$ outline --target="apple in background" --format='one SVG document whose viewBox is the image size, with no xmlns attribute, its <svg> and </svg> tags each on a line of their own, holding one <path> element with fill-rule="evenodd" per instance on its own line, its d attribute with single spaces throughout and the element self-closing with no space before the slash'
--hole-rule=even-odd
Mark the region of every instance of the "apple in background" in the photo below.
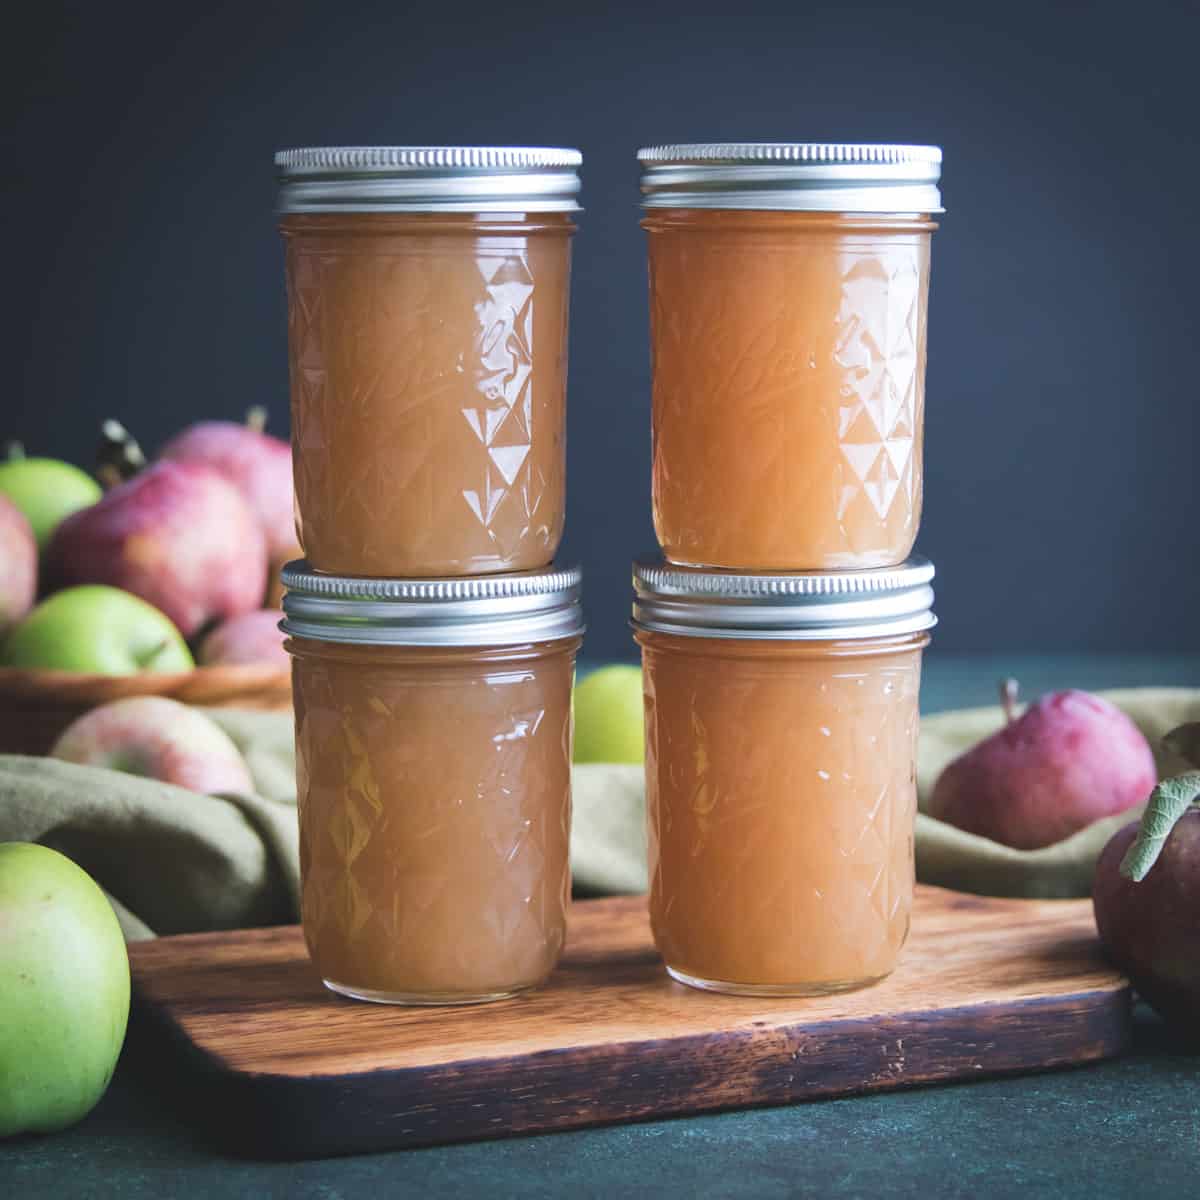
<svg viewBox="0 0 1200 1200">
<path fill-rule="evenodd" d="M 189 638 L 207 623 L 252 611 L 261 605 L 266 586 L 267 564 L 265 540 L 258 520 L 237 489 L 211 468 L 196 464 L 161 461 L 111 490 L 95 505 L 66 519 L 57 529 L 45 553 L 45 578 L 52 587 L 88 583 L 110 584 L 136 594 L 163 611 Z"/>
<path fill-rule="evenodd" d="M 0 494 L 6 495 L 24 514 L 33 530 L 39 549 L 44 549 L 58 524 L 68 516 L 97 502 L 103 494 L 100 485 L 90 475 L 69 463 L 49 458 L 26 458 L 18 446 L 9 451 L 8 461 L 0 462 Z"/>
<path fill-rule="evenodd" d="M 590 673 L 575 687 L 573 695 L 575 729 L 574 758 L 576 762 L 640 763 L 644 760 L 644 706 L 641 668 L 630 665 L 610 665 Z"/>
<path fill-rule="evenodd" d="M 291 451 L 288 443 L 264 432 L 266 414 L 262 408 L 250 409 L 245 425 L 227 421 L 205 421 L 190 426 L 168 442 L 159 453 L 161 459 L 204 464 L 216 470 L 238 489 L 259 517 L 266 537 L 269 560 L 275 564 L 300 556 L 295 526 L 293 474 Z"/>
<path fill-rule="evenodd" d="M 930 815 L 964 830 L 1017 849 L 1031 850 L 1057 843 L 1090 824 L 1145 802 L 1158 779 L 1152 749 L 1134 723 L 1113 704 L 1078 689 L 1047 694 L 1015 718 L 1016 685 L 1009 680 L 1002 689 L 1007 724 L 948 765 L 936 782 L 927 810 Z"/>
<path fill-rule="evenodd" d="M 264 664 L 290 669 L 290 657 L 283 648 L 284 636 L 277 626 L 284 616 L 281 610 L 263 609 L 229 619 L 218 626 L 202 640 L 197 651 L 197 660 L 200 665 Z"/>
<path fill-rule="evenodd" d="M 106 896 L 86 872 L 59 852 L 36 843 L 0 843 L 0 1055 L 0 1136 L 61 1130 L 79 1120 L 96 1105 L 110 1081 L 125 1037 L 130 1003 L 130 973 L 122 931 Z"/>
<path fill-rule="evenodd" d="M 253 793 L 253 779 L 239 750 L 227 734 L 200 711 L 164 697 L 144 696 L 114 701 L 90 710 L 66 728 L 48 753 L 52 757 L 86 766 L 101 767 L 154 779 L 202 793 Z"/>
<path fill-rule="evenodd" d="M 139 671 L 178 672 L 191 670 L 195 662 L 177 627 L 158 609 L 128 592 L 102 585 L 84 585 L 59 591 L 38 604 L 0 645 L 0 665 L 30 669 L 45 669 L 109 675 L 128 675 Z"/>
<path fill-rule="evenodd" d="M 25 616 L 33 606 L 37 584 L 38 548 L 31 525 L 21 510 L 4 495 L 0 493 L 0 637 Z"/>
</svg>

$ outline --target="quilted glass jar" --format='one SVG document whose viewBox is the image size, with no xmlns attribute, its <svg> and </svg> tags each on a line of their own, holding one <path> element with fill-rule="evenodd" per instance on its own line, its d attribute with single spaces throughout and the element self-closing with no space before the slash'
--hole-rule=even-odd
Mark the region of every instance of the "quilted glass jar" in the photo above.
<svg viewBox="0 0 1200 1200">
<path fill-rule="evenodd" d="M 378 577 L 422 577 L 503 572 L 545 567 L 554 557 L 564 523 L 568 286 L 580 155 L 572 150 L 395 147 L 298 150 L 279 154 L 281 229 L 285 245 L 290 357 L 292 432 L 299 539 L 310 564 L 326 572 Z"/>
<path fill-rule="evenodd" d="M 327 987 L 352 998 L 407 1004 L 458 1004 L 503 998 L 541 983 L 553 968 L 563 945 L 569 885 L 571 698 L 574 660 L 582 631 L 577 570 L 502 575 L 476 580 L 358 580 L 320 575 L 301 563 L 285 568 L 284 627 L 293 661 L 303 929 L 309 953 Z"/>
<path fill-rule="evenodd" d="M 939 212 L 940 151 L 933 147 L 746 144 L 655 147 L 641 151 L 648 240 L 652 367 L 652 516 L 663 553 L 672 562 L 745 570 L 841 570 L 896 565 L 912 550 L 921 514 L 926 317 L 933 212 Z"/>
<path fill-rule="evenodd" d="M 914 887 L 915 760 L 921 654 L 932 623 L 931 564 L 915 558 L 897 569 L 827 575 L 747 576 L 644 563 L 635 566 L 634 626 L 643 657 L 651 925 L 667 969 L 679 982 L 710 990 L 759 995 L 823 994 L 865 986 L 891 973 L 907 935 Z"/>
</svg>

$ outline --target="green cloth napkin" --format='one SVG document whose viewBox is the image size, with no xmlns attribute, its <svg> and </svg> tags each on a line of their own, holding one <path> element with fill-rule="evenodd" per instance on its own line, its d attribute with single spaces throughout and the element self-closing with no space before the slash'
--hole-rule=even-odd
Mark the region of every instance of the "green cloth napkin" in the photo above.
<svg viewBox="0 0 1200 1200">
<path fill-rule="evenodd" d="M 106 890 L 129 938 L 295 921 L 298 913 L 298 847 L 295 815 L 294 754 L 290 714 L 207 710 L 241 747 L 256 783 L 256 796 L 213 797 L 111 771 L 25 756 L 0 756 L 0 840 L 39 841 L 63 851 L 91 873 Z M 1089 895 L 1094 861 L 1111 834 L 1137 812 L 1102 821 L 1052 847 L 1032 852 L 1018 852 L 948 826 L 920 813 L 916 830 L 917 875 L 925 882 L 996 895 L 1062 897 Z M 571 858 L 576 890 L 583 894 L 638 893 L 646 887 L 643 777 L 638 766 L 588 764 L 575 767 Z M 922 719 L 917 788 L 922 805 L 944 764 L 1003 723 L 999 707 L 943 713 Z M 1188 689 L 1134 689 L 1104 693 L 1133 718 L 1155 747 L 1168 728 L 1200 718 L 1200 691 Z M 1181 762 L 1159 759 L 1163 774 L 1184 769 Z"/>
</svg>

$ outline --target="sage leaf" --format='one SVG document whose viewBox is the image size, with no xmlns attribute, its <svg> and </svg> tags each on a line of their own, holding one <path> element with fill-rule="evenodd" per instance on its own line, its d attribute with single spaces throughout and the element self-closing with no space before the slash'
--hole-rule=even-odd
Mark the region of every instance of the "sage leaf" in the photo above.
<svg viewBox="0 0 1200 1200">
<path fill-rule="evenodd" d="M 1200 768 L 1200 722 L 1192 722 L 1180 726 L 1172 730 L 1164 736 L 1163 743 L 1167 748 L 1194 766 Z"/>
<path fill-rule="evenodd" d="M 1160 781 L 1151 794 L 1135 840 L 1122 860 L 1119 869 L 1121 875 L 1136 882 L 1143 880 L 1157 860 L 1164 844 L 1177 821 L 1200 797 L 1200 770 Z"/>
</svg>

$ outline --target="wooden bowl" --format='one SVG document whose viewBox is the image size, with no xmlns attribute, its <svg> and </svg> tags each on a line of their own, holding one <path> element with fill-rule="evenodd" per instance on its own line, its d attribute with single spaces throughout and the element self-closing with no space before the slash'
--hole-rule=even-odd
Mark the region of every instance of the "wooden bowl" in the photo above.
<svg viewBox="0 0 1200 1200">
<path fill-rule="evenodd" d="M 288 710 L 292 707 L 290 670 L 268 665 L 205 666 L 178 673 L 142 672 L 125 676 L 98 675 L 59 671 L 0 668 L 0 753 L 45 754 L 66 726 L 87 710 L 114 700 L 137 696 L 165 696 L 191 705 L 268 710 Z"/>
</svg>

